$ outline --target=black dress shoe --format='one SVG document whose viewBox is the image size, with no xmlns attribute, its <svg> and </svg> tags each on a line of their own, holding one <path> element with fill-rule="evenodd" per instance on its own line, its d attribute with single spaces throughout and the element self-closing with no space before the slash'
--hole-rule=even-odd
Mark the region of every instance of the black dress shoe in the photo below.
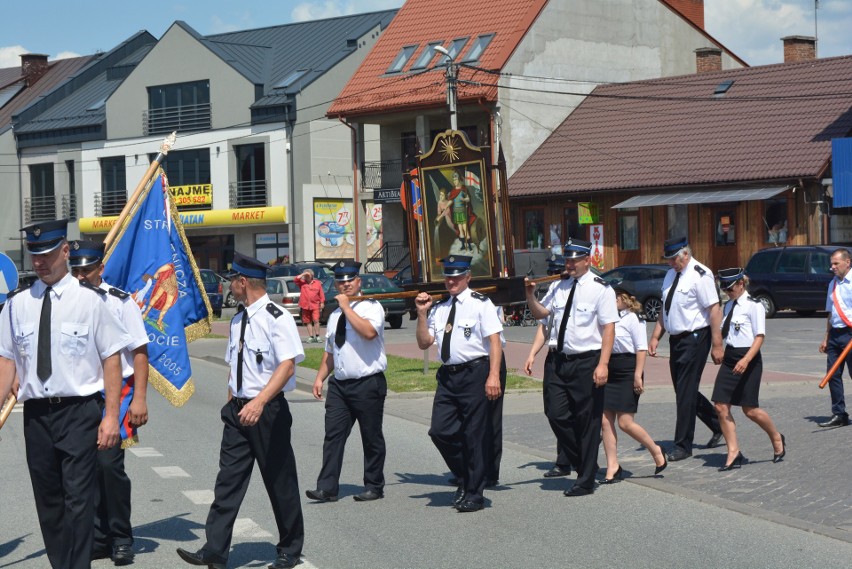
<svg viewBox="0 0 852 569">
<path fill-rule="evenodd" d="M 721 443 L 723 436 L 722 432 L 715 432 L 711 437 L 706 446 L 706 448 L 715 448 L 722 445 Z"/>
<path fill-rule="evenodd" d="M 620 465 L 612 478 L 604 478 L 599 484 L 613 484 L 619 482 L 623 479 L 623 471 Z"/>
<path fill-rule="evenodd" d="M 474 502 L 470 500 L 464 500 L 454 507 L 461 513 L 474 512 L 484 509 L 484 504 L 480 502 Z"/>
<path fill-rule="evenodd" d="M 268 566 L 268 569 L 290 569 L 302 562 L 298 557 L 293 555 L 289 555 L 285 553 L 280 553 L 274 562 Z"/>
<path fill-rule="evenodd" d="M 317 489 L 315 490 L 307 490 L 305 493 L 307 497 L 313 500 L 321 502 L 333 502 L 338 500 L 338 495 L 333 495 L 328 492 L 324 490 Z"/>
<path fill-rule="evenodd" d="M 451 504 L 453 507 L 457 507 L 460 504 L 465 501 L 466 495 L 465 490 L 463 486 L 459 486 L 456 491 L 452 500 Z"/>
<path fill-rule="evenodd" d="M 728 471 L 732 470 L 736 468 L 741 468 L 742 464 L 747 461 L 742 452 L 738 452 L 737 456 L 733 460 L 732 462 L 724 466 L 719 468 L 720 472 Z"/>
<path fill-rule="evenodd" d="M 819 427 L 834 427 L 847 426 L 849 423 L 849 418 L 848 414 L 834 414 L 828 421 L 824 422 L 818 424 Z"/>
<path fill-rule="evenodd" d="M 591 495 L 594 491 L 592 487 L 592 489 L 582 488 L 576 485 L 575 484 L 572 488 L 563 492 L 564 496 L 569 497 L 573 497 Z"/>
<path fill-rule="evenodd" d="M 123 544 L 114 546 L 110 557 L 116 566 L 131 565 L 134 561 L 135 555 L 130 545 Z"/>
<path fill-rule="evenodd" d="M 111 551 L 105 546 L 96 546 L 93 550 L 90 557 L 91 560 L 106 559 L 111 557 Z"/>
<path fill-rule="evenodd" d="M 692 456 L 692 452 L 683 451 L 685 450 L 677 448 L 671 452 L 667 456 L 667 461 L 674 462 L 678 461 L 683 460 Z"/>
<path fill-rule="evenodd" d="M 786 441 L 785 436 L 781 433 L 782 447 L 782 453 L 774 453 L 772 462 L 775 463 L 782 461 L 786 454 Z"/>
<path fill-rule="evenodd" d="M 562 477 L 570 475 L 571 471 L 570 467 L 566 468 L 563 468 L 557 465 L 556 465 L 548 471 L 543 475 L 545 478 Z"/>
<path fill-rule="evenodd" d="M 201 566 L 205 565 L 210 569 L 226 569 L 226 560 L 206 553 L 203 549 L 196 552 L 190 552 L 181 548 L 177 548 L 177 552 L 181 559 L 192 565 Z"/>
<path fill-rule="evenodd" d="M 359 502 L 370 501 L 381 499 L 385 496 L 382 494 L 384 493 L 369 489 L 357 495 L 353 496 L 354 500 Z"/>
<path fill-rule="evenodd" d="M 664 463 L 660 466 L 656 466 L 654 474 L 657 475 L 666 469 L 668 465 L 668 460 L 662 446 L 658 444 L 657 446 L 660 448 L 662 455 L 664 459 Z"/>
</svg>

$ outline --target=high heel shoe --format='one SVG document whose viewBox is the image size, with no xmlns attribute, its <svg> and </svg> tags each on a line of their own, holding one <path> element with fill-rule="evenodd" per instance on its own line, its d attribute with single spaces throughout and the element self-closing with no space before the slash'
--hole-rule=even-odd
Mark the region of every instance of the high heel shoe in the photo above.
<svg viewBox="0 0 852 569">
<path fill-rule="evenodd" d="M 622 480 L 623 476 L 623 471 L 620 465 L 612 478 L 604 478 L 599 484 L 613 484 L 618 482 Z"/>
<path fill-rule="evenodd" d="M 747 460 L 744 456 L 740 450 L 731 463 L 719 468 L 720 472 L 728 471 L 732 470 L 736 468 L 741 468 L 742 464 Z"/>
<path fill-rule="evenodd" d="M 786 454 L 786 443 L 785 436 L 781 433 L 782 447 L 782 452 L 774 454 L 772 462 L 775 463 L 782 461 Z"/>
<path fill-rule="evenodd" d="M 668 460 L 662 446 L 658 444 L 658 448 L 659 448 L 664 459 L 664 463 L 660 466 L 656 466 L 654 474 L 657 475 L 666 469 L 668 465 Z"/>
</svg>

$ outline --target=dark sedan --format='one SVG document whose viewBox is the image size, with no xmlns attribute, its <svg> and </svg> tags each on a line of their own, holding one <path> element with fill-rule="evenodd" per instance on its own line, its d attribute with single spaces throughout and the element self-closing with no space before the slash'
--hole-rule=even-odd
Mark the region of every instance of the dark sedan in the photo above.
<svg viewBox="0 0 852 569">
<path fill-rule="evenodd" d="M 214 316 L 218 318 L 222 316 L 223 296 L 223 288 L 220 277 L 213 271 L 209 269 L 200 269 L 199 272 L 207 294 Z"/>
<path fill-rule="evenodd" d="M 668 264 L 646 264 L 642 265 L 628 265 L 617 268 L 602 274 L 602 278 L 614 284 L 628 282 L 635 292 L 636 299 L 642 304 L 645 319 L 649 321 L 656 321 L 662 308 L 661 291 L 664 277 L 669 268 Z"/>
<path fill-rule="evenodd" d="M 378 294 L 403 292 L 403 289 L 397 286 L 388 278 L 380 274 L 368 274 L 361 274 L 362 288 L 362 294 Z M 387 299 L 379 301 L 384 309 L 387 322 L 394 330 L 402 326 L 404 316 L 407 312 L 405 299 Z M 320 316 L 321 323 L 325 325 L 331 313 L 338 308 L 338 304 L 334 298 L 338 293 L 332 278 L 323 279 L 323 284 L 326 301 Z"/>
</svg>

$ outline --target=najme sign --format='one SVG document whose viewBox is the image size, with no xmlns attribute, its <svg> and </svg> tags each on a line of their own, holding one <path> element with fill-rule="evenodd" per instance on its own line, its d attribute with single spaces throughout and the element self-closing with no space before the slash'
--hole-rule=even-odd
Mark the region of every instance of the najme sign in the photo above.
<svg viewBox="0 0 852 569">
<path fill-rule="evenodd" d="M 212 204 L 212 184 L 191 184 L 193 185 L 168 186 L 177 207 L 195 205 L 207 205 Z"/>
</svg>

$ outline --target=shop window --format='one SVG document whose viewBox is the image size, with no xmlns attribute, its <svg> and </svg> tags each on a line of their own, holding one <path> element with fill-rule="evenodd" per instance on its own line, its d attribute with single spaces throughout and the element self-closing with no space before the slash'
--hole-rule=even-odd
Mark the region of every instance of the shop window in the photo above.
<svg viewBox="0 0 852 569">
<path fill-rule="evenodd" d="M 686 237 L 688 236 L 688 205 L 669 205 L 667 208 L 667 239 Z"/>
<path fill-rule="evenodd" d="M 586 239 L 586 232 L 579 222 L 578 208 L 575 206 L 571 206 L 563 208 L 563 223 L 564 231 L 562 235 L 564 241 L 570 237 L 584 239 Z"/>
<path fill-rule="evenodd" d="M 633 209 L 625 210 L 618 213 L 618 243 L 620 251 L 633 251 L 639 249 L 639 218 L 638 209 Z"/>
<path fill-rule="evenodd" d="M 256 258 L 262 262 L 270 264 L 286 264 L 290 263 L 290 256 L 289 235 L 286 231 L 276 233 L 261 233 L 255 235 L 255 242 Z"/>
<path fill-rule="evenodd" d="M 766 242 L 775 245 L 782 245 L 787 243 L 788 239 L 787 210 L 787 198 L 780 198 L 778 199 L 767 199 L 764 203 L 764 222 L 766 230 Z"/>
<path fill-rule="evenodd" d="M 540 249 L 544 248 L 544 242 L 545 238 L 544 231 L 544 212 L 543 208 L 536 208 L 534 209 L 528 209 L 523 212 L 523 221 L 525 245 L 527 249 Z"/>
<path fill-rule="evenodd" d="M 717 246 L 726 246 L 735 244 L 735 222 L 734 211 L 720 211 L 716 213 L 716 222 L 715 241 Z"/>
</svg>

